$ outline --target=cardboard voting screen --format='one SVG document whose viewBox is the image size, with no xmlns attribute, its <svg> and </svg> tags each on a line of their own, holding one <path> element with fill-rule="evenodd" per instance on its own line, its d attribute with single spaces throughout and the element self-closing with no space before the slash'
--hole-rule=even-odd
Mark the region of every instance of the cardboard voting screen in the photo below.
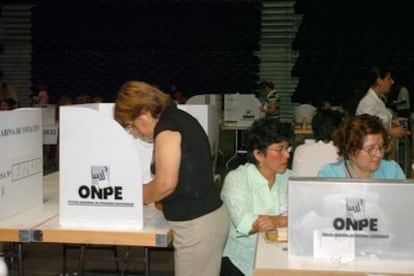
<svg viewBox="0 0 414 276">
<path fill-rule="evenodd" d="M 131 137 L 109 114 L 112 107 L 96 104 L 85 106 L 62 106 L 60 112 L 60 224 L 68 226 L 89 227 L 143 228 L 142 177 L 140 166 L 141 161 Z"/>
<path fill-rule="evenodd" d="M 135 147 L 135 149 L 138 154 L 140 161 L 141 174 L 143 183 L 148 183 L 153 177 L 150 168 L 153 152 L 153 144 L 143 140 L 133 135 L 128 133 L 128 135 Z M 85 107 L 93 109 L 106 116 L 109 118 L 113 119 L 114 115 L 114 103 L 92 103 L 88 104 L 81 104 L 76 106 Z"/>
<path fill-rule="evenodd" d="M 0 150 L 1 154 L 0 163 L 0 220 L 11 216 L 41 204 L 43 200 L 43 185 L 42 136 L 41 113 L 40 109 L 30 109 L 21 110 L 17 109 L 12 111 L 0 111 Z"/>
<path fill-rule="evenodd" d="M 254 94 L 226 94 L 224 100 L 224 122 L 231 123 L 235 123 L 241 126 L 250 126 L 254 120 L 259 119 L 262 115 L 259 108 L 260 108 L 261 104 Z"/>
<path fill-rule="evenodd" d="M 40 108 L 42 112 L 43 137 L 43 144 L 48 145 L 55 145 L 57 144 L 58 132 L 58 128 L 56 122 L 56 105 L 48 105 L 48 106 Z"/>
<path fill-rule="evenodd" d="M 216 111 L 217 117 L 218 122 L 221 122 L 223 119 L 223 96 L 220 94 L 203 94 L 201 95 L 196 95 L 191 97 L 187 100 L 185 105 L 212 105 Z"/>
</svg>

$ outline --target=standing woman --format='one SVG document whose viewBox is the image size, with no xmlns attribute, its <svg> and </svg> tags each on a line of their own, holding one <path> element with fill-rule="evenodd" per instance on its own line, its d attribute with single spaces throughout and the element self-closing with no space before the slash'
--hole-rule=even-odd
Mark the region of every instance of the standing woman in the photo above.
<svg viewBox="0 0 414 276">
<path fill-rule="evenodd" d="M 287 226 L 287 204 L 288 178 L 293 176 L 293 172 L 287 168 L 290 155 L 290 149 L 289 142 L 293 136 L 290 124 L 282 124 L 265 118 L 256 121 L 246 132 L 245 142 L 247 153 L 248 162 L 229 172 L 224 181 L 221 195 L 230 216 L 230 228 L 223 256 L 222 270 L 221 275 L 226 276 L 252 275 L 257 233 Z"/>
<path fill-rule="evenodd" d="M 401 127 L 398 118 L 392 121 L 392 112 L 386 108 L 385 103 L 381 99 L 385 94 L 389 93 L 394 82 L 392 76 L 391 71 L 383 68 L 377 67 L 373 67 L 368 73 L 368 81 L 370 86 L 366 94 L 359 102 L 356 111 L 355 115 L 368 114 L 378 116 L 381 120 L 388 131 L 389 135 L 395 138 L 399 138 L 404 136 L 404 135 L 409 133 Z"/>
<path fill-rule="evenodd" d="M 387 131 L 378 117 L 365 114 L 359 116 L 351 117 L 344 121 L 338 129 L 334 132 L 333 137 L 334 144 L 338 149 L 338 154 L 344 159 L 340 161 L 326 165 L 318 172 L 318 176 L 323 177 L 354 178 L 375 179 L 404 179 L 406 178 L 400 166 L 394 160 L 384 160 L 384 156 L 386 157 L 390 150 L 390 140 Z"/>
<path fill-rule="evenodd" d="M 214 187 L 212 163 L 208 138 L 202 127 L 194 117 L 178 108 L 169 95 L 144 82 L 136 81 L 131 81 L 124 84 L 118 93 L 115 105 L 115 119 L 130 131 L 148 141 L 154 141 L 154 162 L 151 167 L 154 175 L 153 180 L 143 186 L 143 198 L 144 204 L 148 204 L 161 201 L 163 205 L 163 213 L 173 231 L 175 255 L 175 275 L 219 275 L 222 252 L 228 231 L 228 220 L 227 213 Z"/>
</svg>

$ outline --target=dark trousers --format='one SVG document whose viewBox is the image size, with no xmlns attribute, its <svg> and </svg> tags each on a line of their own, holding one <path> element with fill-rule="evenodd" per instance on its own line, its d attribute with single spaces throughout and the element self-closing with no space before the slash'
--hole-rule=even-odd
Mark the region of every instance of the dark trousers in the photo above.
<svg viewBox="0 0 414 276">
<path fill-rule="evenodd" d="M 244 275 L 231 261 L 228 257 L 223 257 L 222 260 L 221 267 L 220 276 L 244 276 Z"/>
</svg>

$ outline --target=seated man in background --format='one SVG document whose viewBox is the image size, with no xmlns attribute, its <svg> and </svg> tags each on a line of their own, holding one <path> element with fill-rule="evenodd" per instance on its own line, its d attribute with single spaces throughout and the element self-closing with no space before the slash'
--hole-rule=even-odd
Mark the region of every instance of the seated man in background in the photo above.
<svg viewBox="0 0 414 276">
<path fill-rule="evenodd" d="M 320 168 L 327 164 L 335 162 L 338 160 L 338 150 L 334 145 L 332 141 L 332 134 L 337 127 L 341 124 L 343 115 L 338 111 L 327 109 L 328 110 L 319 109 L 312 120 L 312 128 L 315 139 L 306 139 L 304 144 L 298 146 L 294 153 L 292 169 L 297 176 L 311 177 L 316 176 Z"/>
</svg>

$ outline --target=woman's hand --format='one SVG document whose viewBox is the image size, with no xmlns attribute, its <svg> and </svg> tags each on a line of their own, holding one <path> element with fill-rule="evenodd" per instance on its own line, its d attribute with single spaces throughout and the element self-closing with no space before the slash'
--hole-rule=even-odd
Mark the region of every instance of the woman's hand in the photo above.
<svg viewBox="0 0 414 276">
<path fill-rule="evenodd" d="M 400 126 L 396 126 L 398 127 L 393 127 L 389 129 L 389 135 L 393 137 L 394 138 L 399 138 L 404 137 L 404 135 L 411 133 Z"/>
<path fill-rule="evenodd" d="M 288 221 L 288 220 L 287 216 L 275 216 L 263 215 L 259 215 L 255 222 L 254 222 L 251 233 L 259 232 L 263 232 L 271 230 L 278 228 L 287 227 Z"/>
</svg>

